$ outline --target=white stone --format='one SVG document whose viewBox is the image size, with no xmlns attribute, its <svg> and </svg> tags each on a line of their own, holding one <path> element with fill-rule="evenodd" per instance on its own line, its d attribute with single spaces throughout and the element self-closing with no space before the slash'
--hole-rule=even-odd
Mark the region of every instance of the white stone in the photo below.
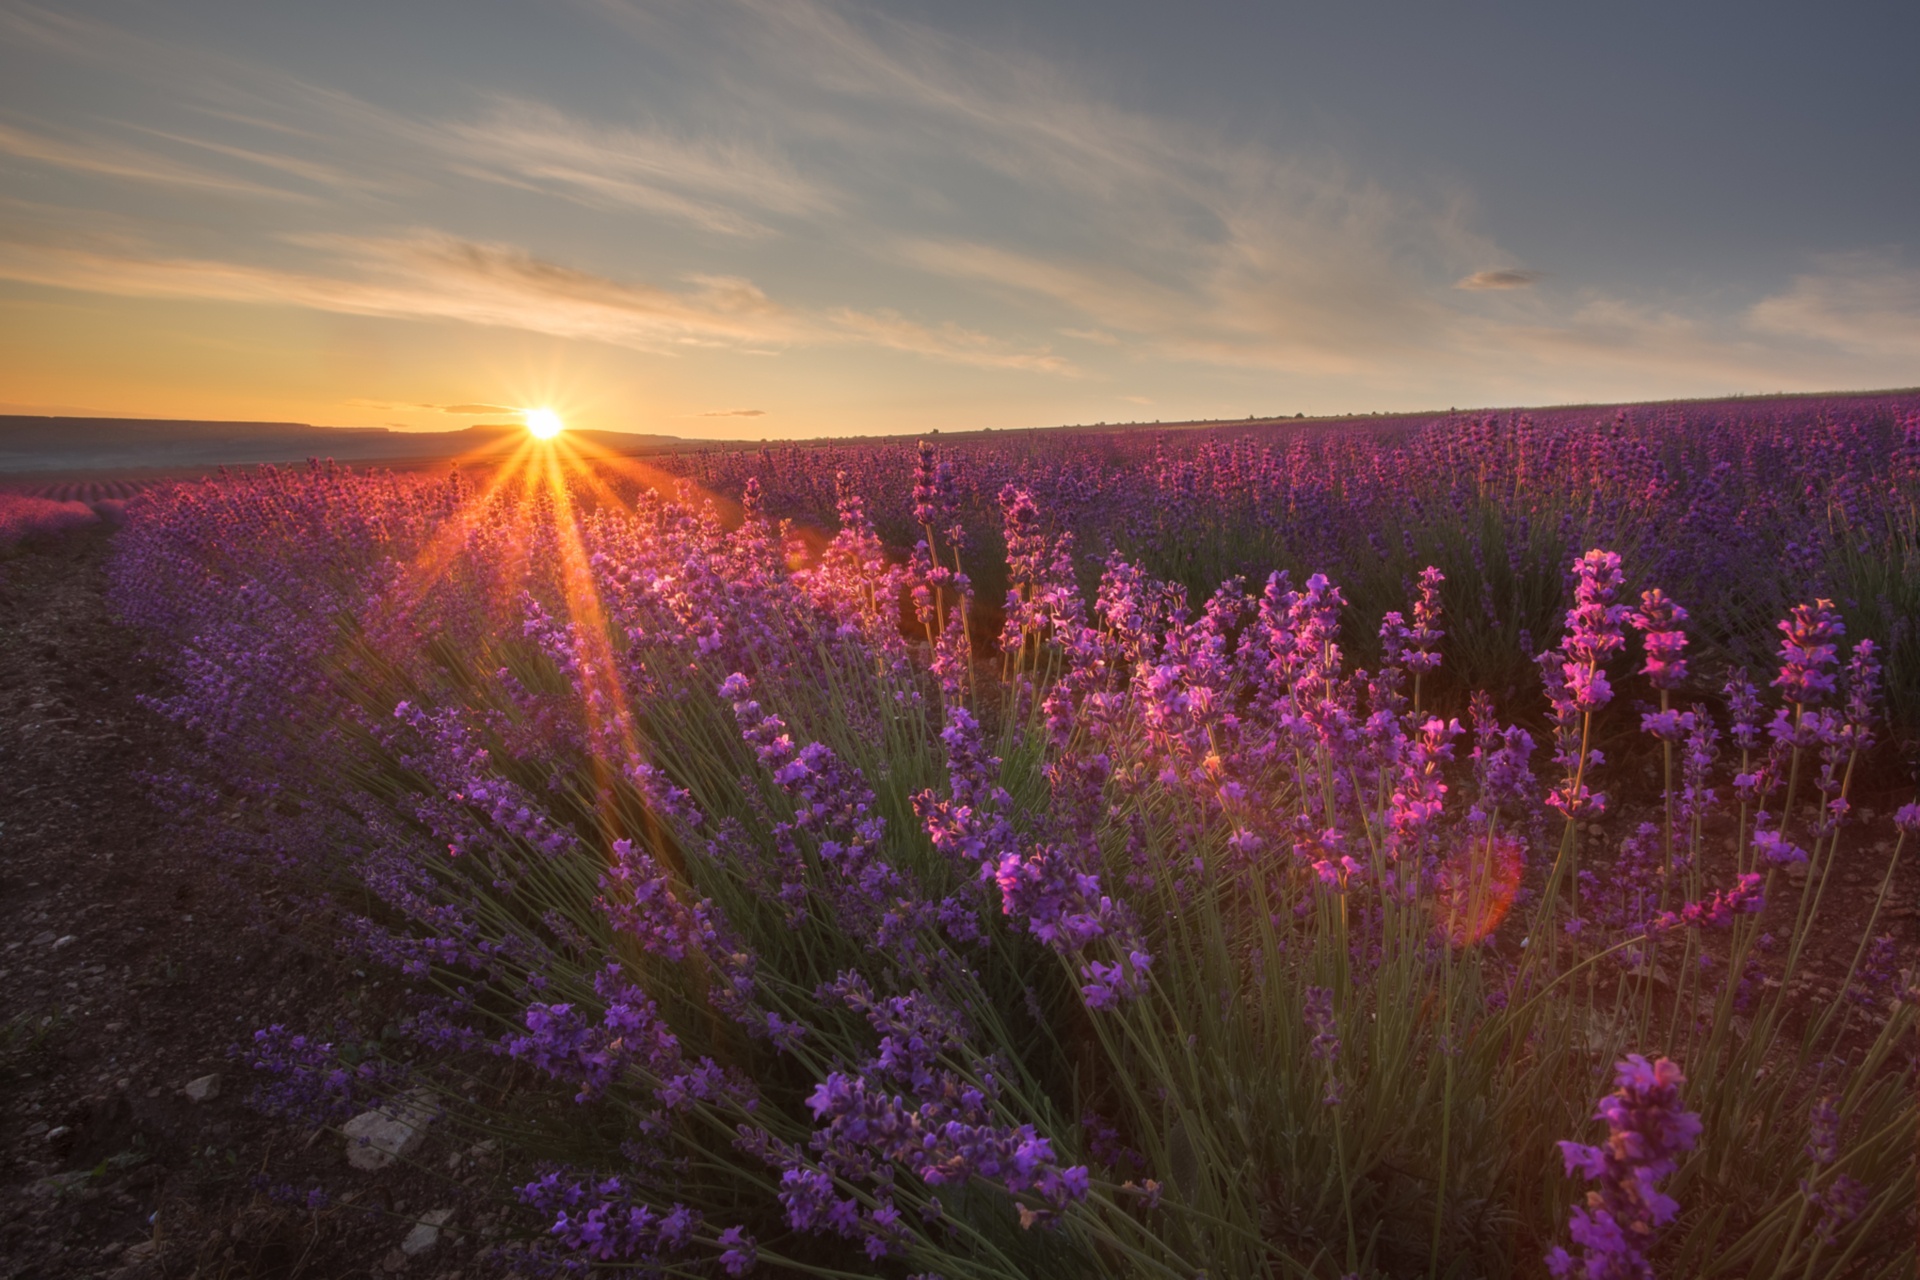
<svg viewBox="0 0 1920 1280">
<path fill-rule="evenodd" d="M 341 1129 L 347 1140 L 347 1156 L 352 1167 L 365 1171 L 377 1171 L 410 1154 L 420 1145 L 425 1129 L 434 1117 L 435 1110 L 428 1090 L 415 1090 L 405 1098 L 384 1108 L 367 1111 L 352 1118 Z"/>
<path fill-rule="evenodd" d="M 183 1092 L 190 1101 L 197 1103 L 203 1103 L 219 1097 L 221 1080 L 219 1074 L 209 1074 L 190 1081 L 183 1087 Z"/>
<path fill-rule="evenodd" d="M 417 1256 L 432 1249 L 437 1245 L 442 1229 L 454 1212 L 451 1208 L 432 1211 L 423 1215 L 409 1232 L 400 1246 L 401 1252 L 408 1257 Z"/>
</svg>

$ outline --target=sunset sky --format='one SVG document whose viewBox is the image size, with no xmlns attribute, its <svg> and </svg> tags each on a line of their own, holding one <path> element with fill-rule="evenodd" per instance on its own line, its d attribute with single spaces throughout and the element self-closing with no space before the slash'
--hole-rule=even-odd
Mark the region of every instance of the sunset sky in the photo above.
<svg viewBox="0 0 1920 1280">
<path fill-rule="evenodd" d="M 449 429 L 545 403 L 583 427 L 749 438 L 1891 387 L 1920 384 L 1920 5 L 1340 5 L 689 0 L 685 2 L 0 3 L 0 412 L 242 418 Z"/>
</svg>

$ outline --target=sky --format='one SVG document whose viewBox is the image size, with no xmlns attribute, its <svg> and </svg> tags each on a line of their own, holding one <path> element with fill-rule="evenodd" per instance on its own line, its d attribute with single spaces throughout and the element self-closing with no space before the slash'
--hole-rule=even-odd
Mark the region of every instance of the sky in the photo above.
<svg viewBox="0 0 1920 1280">
<path fill-rule="evenodd" d="M 1392 4 L 747 0 L 427 1 L 0 3 L 0 412 L 255 419 L 445 430 L 550 405 L 575 426 L 745 439 L 1655 399 L 1920 385 L 1920 96 L 1911 88 L 1920 6 L 1905 4 Z"/>
</svg>

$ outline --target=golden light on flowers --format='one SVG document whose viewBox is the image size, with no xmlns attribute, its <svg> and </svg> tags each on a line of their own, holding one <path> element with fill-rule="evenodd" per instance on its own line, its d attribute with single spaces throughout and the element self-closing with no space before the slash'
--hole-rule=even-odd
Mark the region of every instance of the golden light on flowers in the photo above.
<svg viewBox="0 0 1920 1280">
<path fill-rule="evenodd" d="M 525 411 L 525 422 L 530 433 L 538 439 L 549 440 L 559 435 L 565 426 L 559 415 L 549 408 L 541 407 Z"/>
</svg>

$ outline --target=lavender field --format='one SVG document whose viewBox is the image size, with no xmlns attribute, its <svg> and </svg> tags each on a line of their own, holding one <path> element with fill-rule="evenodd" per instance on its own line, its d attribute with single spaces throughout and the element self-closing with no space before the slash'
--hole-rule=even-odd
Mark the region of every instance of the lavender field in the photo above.
<svg viewBox="0 0 1920 1280">
<path fill-rule="evenodd" d="M 241 1062 L 255 1107 L 312 1131 L 380 1109 L 499 1147 L 513 1181 L 493 1262 L 522 1274 L 1030 1277 L 1897 1277 L 1915 1267 L 1919 942 L 1909 866 L 1920 849 L 1920 395 L 1740 401 L 1358 422 L 970 435 L 601 457 L 560 435 L 483 472 L 366 473 L 322 463 L 149 488 L 128 503 L 113 559 L 114 604 L 168 673 L 156 706 L 194 746 L 149 779 L 185 838 L 342 920 L 338 946 L 408 990 L 405 1017 L 386 1027 L 256 1021 Z"/>
</svg>

